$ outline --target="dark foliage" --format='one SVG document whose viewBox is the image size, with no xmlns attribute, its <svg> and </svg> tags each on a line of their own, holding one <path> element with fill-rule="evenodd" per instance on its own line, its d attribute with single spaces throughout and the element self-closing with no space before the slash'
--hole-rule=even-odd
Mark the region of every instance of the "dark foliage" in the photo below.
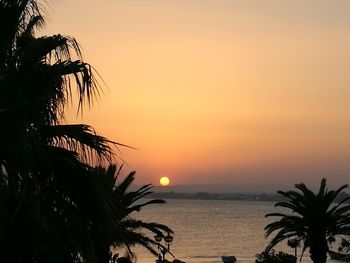
<svg viewBox="0 0 350 263">
<path fill-rule="evenodd" d="M 90 106 L 99 94 L 100 88 L 93 74 L 94 70 L 89 64 L 83 61 L 78 43 L 73 37 L 59 35 L 35 37 L 35 31 L 44 25 L 44 18 L 36 0 L 0 0 L 0 169 L 0 254 L 3 262 L 58 262 L 108 262 L 100 260 L 97 242 L 105 239 L 97 228 L 104 225 L 113 228 L 112 233 L 118 234 L 119 243 L 129 240 L 137 240 L 138 234 L 132 239 L 124 235 L 124 217 L 128 215 L 128 207 L 138 198 L 135 197 L 125 204 L 115 197 L 112 184 L 106 184 L 103 177 L 96 176 L 94 165 L 110 163 L 113 159 L 113 146 L 118 144 L 98 135 L 91 126 L 84 124 L 68 125 L 64 123 L 64 115 L 67 104 L 77 98 L 78 112 L 82 112 L 84 106 Z M 124 208 L 116 218 L 115 209 Z M 146 193 L 141 191 L 135 194 L 139 196 Z M 134 225 L 142 223 L 135 221 Z"/>
<path fill-rule="evenodd" d="M 347 187 L 347 185 L 342 186 L 336 190 L 328 190 L 326 186 L 326 180 L 322 179 L 318 193 L 314 193 L 303 184 L 299 184 L 295 185 L 298 191 L 286 191 L 288 192 L 279 191 L 278 193 L 286 198 L 288 201 L 277 202 L 274 206 L 284 208 L 290 210 L 289 214 L 280 212 L 267 214 L 266 217 L 279 217 L 280 219 L 265 226 L 267 237 L 274 232 L 278 232 L 273 238 L 267 249 L 267 251 L 282 241 L 293 238 L 303 241 L 303 253 L 308 247 L 310 250 L 310 256 L 314 263 L 322 263 L 326 262 L 328 249 L 328 240 L 332 240 L 335 236 L 350 235 L 350 206 L 345 202 L 349 200 L 349 196 L 336 203 L 334 203 L 339 193 Z"/>
<path fill-rule="evenodd" d="M 281 251 L 276 254 L 274 250 L 273 249 L 269 251 L 264 251 L 261 253 L 256 255 L 256 263 L 295 263 L 296 261 L 296 257 L 292 255 L 282 252 Z"/>
<path fill-rule="evenodd" d="M 135 172 L 130 173 L 122 180 L 120 175 L 121 167 L 118 171 L 116 165 L 111 165 L 107 168 L 99 167 L 94 168 L 94 173 L 103 183 L 108 188 L 107 193 L 112 196 L 113 221 L 109 224 L 105 222 L 100 223 L 98 222 L 94 224 L 93 234 L 96 240 L 97 248 L 101 262 L 105 262 L 105 259 L 108 257 L 110 244 L 116 247 L 125 247 L 128 251 L 129 255 L 133 256 L 132 247 L 136 245 L 141 245 L 155 255 L 157 255 L 156 249 L 158 245 L 153 238 L 154 235 L 160 235 L 164 236 L 165 233 L 174 233 L 171 229 L 165 225 L 153 222 L 147 222 L 137 219 L 137 213 L 145 206 L 153 204 L 163 204 L 165 201 L 158 199 L 142 199 L 153 193 L 151 192 L 152 185 L 145 185 L 134 191 L 128 190 L 135 178 Z"/>
</svg>

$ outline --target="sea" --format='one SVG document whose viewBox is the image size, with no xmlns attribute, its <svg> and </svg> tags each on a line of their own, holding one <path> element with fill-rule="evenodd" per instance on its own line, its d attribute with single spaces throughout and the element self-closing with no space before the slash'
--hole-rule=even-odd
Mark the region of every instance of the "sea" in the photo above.
<svg viewBox="0 0 350 263">
<path fill-rule="evenodd" d="M 221 256 L 227 256 L 234 255 L 237 259 L 237 263 L 255 262 L 256 254 L 261 253 L 270 241 L 265 237 L 264 226 L 274 219 L 264 217 L 265 214 L 276 211 L 273 202 L 258 201 L 206 200 L 192 200 L 170 199 L 164 204 L 150 205 L 141 210 L 141 212 L 134 215 L 143 220 L 149 222 L 155 222 L 164 224 L 172 228 L 174 232 L 174 239 L 170 249 L 177 259 L 190 263 L 217 263 L 221 262 Z M 155 263 L 156 257 L 145 249 L 135 246 L 136 262 L 141 263 Z M 286 242 L 276 247 L 276 251 L 282 251 L 293 255 L 295 250 L 287 246 Z M 311 262 L 307 252 L 304 255 L 302 262 L 307 263 Z M 171 261 L 173 259 L 169 254 L 165 257 Z M 298 255 L 301 252 L 299 247 Z"/>
</svg>

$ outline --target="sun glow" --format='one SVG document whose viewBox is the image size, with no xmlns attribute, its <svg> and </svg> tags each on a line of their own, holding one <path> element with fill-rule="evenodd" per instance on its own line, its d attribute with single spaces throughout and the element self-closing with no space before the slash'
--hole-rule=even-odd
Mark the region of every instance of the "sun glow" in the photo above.
<svg viewBox="0 0 350 263">
<path fill-rule="evenodd" d="M 170 182 L 169 178 L 167 177 L 161 177 L 160 180 L 160 185 L 163 186 L 168 186 Z"/>
</svg>

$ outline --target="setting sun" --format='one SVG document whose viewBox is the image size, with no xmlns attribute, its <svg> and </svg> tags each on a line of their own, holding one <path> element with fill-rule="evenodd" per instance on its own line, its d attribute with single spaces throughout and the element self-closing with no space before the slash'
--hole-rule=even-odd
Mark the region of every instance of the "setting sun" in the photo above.
<svg viewBox="0 0 350 263">
<path fill-rule="evenodd" d="M 160 180 L 160 185 L 163 186 L 168 186 L 170 182 L 169 178 L 167 177 L 161 177 Z"/>
</svg>

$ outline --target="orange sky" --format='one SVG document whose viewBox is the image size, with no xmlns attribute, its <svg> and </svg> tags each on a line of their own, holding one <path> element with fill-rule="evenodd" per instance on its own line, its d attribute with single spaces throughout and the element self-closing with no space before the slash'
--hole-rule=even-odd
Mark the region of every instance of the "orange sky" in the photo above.
<svg viewBox="0 0 350 263">
<path fill-rule="evenodd" d="M 156 183 L 161 176 L 169 176 L 173 184 L 226 182 L 235 183 L 273 183 L 289 184 L 303 181 L 307 183 L 317 182 L 325 175 L 331 183 L 347 183 L 350 173 L 350 0 L 313 0 L 309 1 L 251 0 L 234 1 L 230 0 L 122 0 L 63 0 L 51 2 L 48 8 L 48 23 L 42 34 L 60 33 L 74 36 L 82 46 L 86 61 L 95 66 L 109 87 L 93 109 L 85 112 L 83 119 L 74 120 L 72 113 L 70 120 L 89 123 L 105 136 L 135 147 L 140 150 L 122 149 L 123 157 L 128 163 L 127 170 L 137 170 L 139 183 Z"/>
</svg>

